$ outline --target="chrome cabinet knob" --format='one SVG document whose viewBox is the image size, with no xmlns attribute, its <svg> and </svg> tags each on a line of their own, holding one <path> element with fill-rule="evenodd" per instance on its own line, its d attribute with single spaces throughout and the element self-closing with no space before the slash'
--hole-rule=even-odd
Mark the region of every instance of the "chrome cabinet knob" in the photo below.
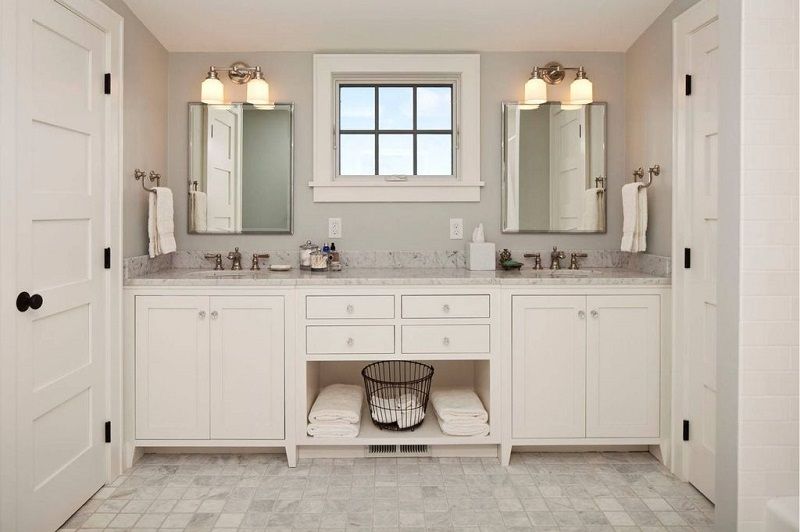
<svg viewBox="0 0 800 532">
<path fill-rule="evenodd" d="M 591 313 L 592 318 L 598 318 L 599 314 L 597 310 L 592 310 Z"/>
<path fill-rule="evenodd" d="M 450 305 L 448 304 L 444 304 L 442 307 L 442 311 L 445 313 L 449 313 L 450 311 Z"/>
<path fill-rule="evenodd" d="M 581 309 L 578 313 L 578 317 L 581 319 L 584 319 L 585 317 L 585 312 L 582 310 Z"/>
<path fill-rule="evenodd" d="M 450 341 L 449 337 L 444 337 L 442 341 L 443 345 L 445 346 L 449 346 L 450 342 Z"/>
<path fill-rule="evenodd" d="M 348 339 L 347 337 L 346 344 L 349 346 L 353 346 L 354 344 L 354 339 L 351 337 L 349 337 Z"/>
<path fill-rule="evenodd" d="M 218 317 L 218 311 L 215 310 L 211 312 L 210 315 L 212 319 L 217 319 Z"/>
<path fill-rule="evenodd" d="M 199 310 L 199 315 L 200 319 L 205 319 L 206 315 L 206 311 L 202 310 L 200 312 Z"/>
<path fill-rule="evenodd" d="M 348 304 L 346 307 L 346 311 L 349 315 L 350 314 L 354 313 L 354 307 L 352 304 Z"/>
</svg>

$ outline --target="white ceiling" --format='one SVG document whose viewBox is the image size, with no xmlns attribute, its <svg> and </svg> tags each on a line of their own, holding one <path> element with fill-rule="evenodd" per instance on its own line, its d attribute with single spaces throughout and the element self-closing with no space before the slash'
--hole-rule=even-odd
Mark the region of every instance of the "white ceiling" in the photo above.
<svg viewBox="0 0 800 532">
<path fill-rule="evenodd" d="M 671 0 L 333 0 L 124 0 L 133 11 L 170 52 L 201 51 L 441 51 L 625 51 L 667 6 Z"/>
</svg>

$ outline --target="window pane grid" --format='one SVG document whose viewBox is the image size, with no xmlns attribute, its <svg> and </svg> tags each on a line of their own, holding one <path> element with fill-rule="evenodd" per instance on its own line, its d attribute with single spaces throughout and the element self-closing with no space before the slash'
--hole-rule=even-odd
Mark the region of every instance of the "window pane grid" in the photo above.
<svg viewBox="0 0 800 532">
<path fill-rule="evenodd" d="M 435 175 L 453 175 L 454 132 L 453 121 L 453 86 L 449 84 L 349 84 L 339 85 L 339 106 L 342 100 L 341 95 L 342 89 L 357 88 L 373 88 L 374 96 L 373 129 L 338 129 L 339 145 L 342 146 L 342 135 L 372 135 L 374 140 L 374 162 L 373 175 L 393 175 L 391 174 L 381 174 L 380 140 L 382 136 L 388 140 L 388 135 L 410 135 L 412 140 L 412 175 L 418 175 L 419 162 L 418 135 L 449 135 L 449 172 Z M 411 111 L 412 125 L 410 129 L 380 128 L 380 88 L 408 88 L 412 90 L 412 107 Z M 421 87 L 423 89 L 430 88 L 447 89 L 449 106 L 449 128 L 418 128 L 418 91 Z M 339 174 L 342 175 L 341 151 L 339 157 Z"/>
</svg>

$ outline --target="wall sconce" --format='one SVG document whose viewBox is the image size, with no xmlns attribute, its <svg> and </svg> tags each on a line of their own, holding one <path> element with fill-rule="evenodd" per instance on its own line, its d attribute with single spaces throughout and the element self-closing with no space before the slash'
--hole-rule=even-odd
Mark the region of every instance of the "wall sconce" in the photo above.
<svg viewBox="0 0 800 532">
<path fill-rule="evenodd" d="M 547 103 L 547 85 L 555 85 L 562 82 L 568 69 L 576 71 L 576 76 L 570 87 L 570 100 L 564 104 L 572 106 L 584 105 L 593 102 L 593 93 L 592 84 L 588 79 L 583 66 L 577 67 L 565 67 L 557 62 L 551 62 L 542 67 L 534 67 L 530 78 L 525 85 L 525 103 L 537 105 Z"/>
<path fill-rule="evenodd" d="M 270 105 L 269 98 L 269 85 L 263 76 L 261 67 L 251 67 L 242 62 L 237 62 L 226 68 L 210 67 L 206 77 L 201 86 L 201 102 L 208 104 L 225 104 L 223 83 L 219 80 L 218 71 L 228 72 L 229 79 L 237 84 L 247 84 L 247 102 L 254 105 L 265 106 Z"/>
</svg>

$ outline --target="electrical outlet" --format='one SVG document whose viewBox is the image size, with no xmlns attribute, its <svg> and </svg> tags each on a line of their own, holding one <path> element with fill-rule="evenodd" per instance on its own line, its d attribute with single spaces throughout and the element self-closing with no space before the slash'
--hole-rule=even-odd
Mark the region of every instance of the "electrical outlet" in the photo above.
<svg viewBox="0 0 800 532">
<path fill-rule="evenodd" d="M 342 222 L 341 218 L 328 218 L 328 233 L 329 238 L 342 238 Z"/>
<path fill-rule="evenodd" d="M 450 218 L 450 240 L 462 240 L 464 236 L 464 230 L 463 219 L 459 218 Z"/>
</svg>

